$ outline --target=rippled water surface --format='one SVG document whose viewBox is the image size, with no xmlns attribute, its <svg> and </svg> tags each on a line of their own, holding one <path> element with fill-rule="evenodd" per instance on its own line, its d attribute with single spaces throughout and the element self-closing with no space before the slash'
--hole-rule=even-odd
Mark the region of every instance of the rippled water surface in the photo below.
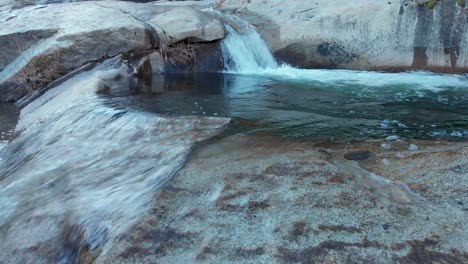
<svg viewBox="0 0 468 264">
<path fill-rule="evenodd" d="M 388 73 L 330 70 L 302 70 L 304 74 L 316 74 L 305 78 L 287 76 L 243 75 L 215 73 L 153 75 L 152 86 L 136 91 L 129 88 L 128 80 L 112 82 L 111 93 L 101 96 L 105 103 L 117 108 L 137 108 L 141 110 L 172 115 L 197 115 L 234 117 L 241 121 L 242 129 L 247 133 L 267 132 L 287 137 L 299 137 L 349 139 L 379 138 L 393 136 L 412 138 L 466 138 L 468 134 L 468 77 L 458 75 L 441 75 L 429 73 Z"/>
</svg>

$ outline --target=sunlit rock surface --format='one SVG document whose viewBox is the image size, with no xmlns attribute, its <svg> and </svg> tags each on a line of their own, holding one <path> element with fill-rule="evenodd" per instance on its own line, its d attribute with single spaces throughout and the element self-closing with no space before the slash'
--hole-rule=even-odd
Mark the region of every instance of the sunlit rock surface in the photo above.
<svg viewBox="0 0 468 264">
<path fill-rule="evenodd" d="M 360 262 L 377 263 L 464 263 L 468 261 L 467 190 L 468 185 L 467 176 L 468 163 L 465 143 L 455 145 L 443 143 L 436 145 L 419 142 L 421 151 L 408 151 L 408 141 L 392 145 L 392 150 L 381 150 L 379 142 L 372 143 L 334 144 L 319 142 L 288 141 L 265 137 L 237 135 L 223 139 L 200 149 L 174 179 L 154 196 L 152 212 L 121 237 L 111 250 L 97 258 L 98 263 L 142 263 L 146 262 L 171 263 L 356 263 Z M 370 151 L 369 159 L 358 164 L 345 160 L 344 154 L 357 151 Z M 434 162 L 436 166 L 422 166 Z M 456 173 L 453 168 L 462 168 Z"/>
<path fill-rule="evenodd" d="M 468 9 L 466 5 L 460 5 L 457 0 L 438 1 L 434 9 L 430 9 L 426 1 L 386 1 L 364 0 L 354 1 L 328 0 L 308 1 L 294 0 L 290 1 L 274 0 L 265 1 L 259 0 L 243 1 L 237 0 L 220 1 L 219 8 L 231 11 L 256 26 L 280 59 L 297 66 L 311 68 L 323 67 L 361 69 L 379 69 L 390 70 L 423 69 L 452 72 L 466 72 L 468 68 Z"/>
</svg>

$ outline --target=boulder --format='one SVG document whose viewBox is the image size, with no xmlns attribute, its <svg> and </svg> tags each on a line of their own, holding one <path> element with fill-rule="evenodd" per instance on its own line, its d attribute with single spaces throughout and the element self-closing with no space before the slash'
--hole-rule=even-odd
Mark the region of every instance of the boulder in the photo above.
<svg viewBox="0 0 468 264">
<path fill-rule="evenodd" d="M 209 16 L 202 12 L 189 7 L 182 6 L 182 7 L 173 9 L 153 17 L 147 21 L 147 23 L 161 30 L 164 35 L 167 44 L 171 44 L 176 43 L 182 40 L 189 40 L 193 42 L 204 42 L 217 40 L 224 37 L 224 27 L 221 21 Z"/>
<path fill-rule="evenodd" d="M 115 56 L 122 53 L 155 49 L 161 46 L 167 46 L 183 40 L 202 42 L 211 42 L 224 37 L 224 27 L 222 23 L 209 15 L 189 6 L 180 7 L 115 1 L 89 1 L 83 2 L 31 6 L 0 12 L 0 20 L 2 24 L 0 31 L 0 44 L 5 48 L 0 51 L 0 101 L 8 101 L 15 100 L 26 94 L 43 86 L 60 75 L 89 62 L 96 61 Z M 45 67 L 57 69 L 53 72 L 37 80 L 36 73 Z"/>
<path fill-rule="evenodd" d="M 383 1 L 367 0 L 351 1 L 329 0 L 305 1 L 294 0 L 290 1 L 272 0 L 267 2 L 260 0 L 241 1 L 237 0 L 224 0 L 218 5 L 221 10 L 228 10 L 253 24 L 267 41 L 278 58 L 285 62 L 307 68 L 342 68 L 376 70 L 397 70 L 420 69 L 447 72 L 466 72 L 468 68 L 468 7 L 456 0 L 439 1 L 433 9 L 426 1 Z"/>
</svg>

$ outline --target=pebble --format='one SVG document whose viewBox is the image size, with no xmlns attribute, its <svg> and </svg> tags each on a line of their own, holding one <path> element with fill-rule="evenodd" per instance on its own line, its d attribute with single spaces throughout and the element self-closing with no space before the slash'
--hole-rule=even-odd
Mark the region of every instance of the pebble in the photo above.
<svg viewBox="0 0 468 264">
<path fill-rule="evenodd" d="M 459 173 L 463 170 L 462 169 L 460 165 L 455 166 L 457 167 L 452 168 L 452 172 L 453 171 L 457 173 Z"/>
<path fill-rule="evenodd" d="M 419 148 L 416 144 L 410 144 L 408 150 L 412 151 L 416 151 L 420 149 Z"/>
<path fill-rule="evenodd" d="M 392 147 L 392 145 L 387 143 L 385 143 L 381 145 L 381 148 L 386 149 L 391 149 Z"/>
</svg>

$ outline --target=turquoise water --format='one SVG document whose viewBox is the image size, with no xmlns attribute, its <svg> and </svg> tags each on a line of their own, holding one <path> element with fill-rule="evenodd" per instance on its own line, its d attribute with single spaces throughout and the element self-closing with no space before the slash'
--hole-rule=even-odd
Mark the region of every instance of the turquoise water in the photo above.
<svg viewBox="0 0 468 264">
<path fill-rule="evenodd" d="M 388 73 L 333 70 L 317 70 L 315 80 L 308 78 L 297 78 L 260 75 L 245 75 L 221 73 L 177 74 L 154 74 L 152 86 L 135 91 L 129 89 L 128 80 L 114 81 L 110 93 L 102 96 L 106 104 L 123 109 L 135 109 L 169 115 L 196 115 L 233 117 L 240 130 L 246 133 L 266 132 L 284 137 L 302 137 L 343 140 L 355 139 L 384 138 L 390 136 L 423 139 L 437 138 L 462 139 L 468 137 L 468 77 L 458 75 L 443 75 L 428 73 Z"/>
</svg>

